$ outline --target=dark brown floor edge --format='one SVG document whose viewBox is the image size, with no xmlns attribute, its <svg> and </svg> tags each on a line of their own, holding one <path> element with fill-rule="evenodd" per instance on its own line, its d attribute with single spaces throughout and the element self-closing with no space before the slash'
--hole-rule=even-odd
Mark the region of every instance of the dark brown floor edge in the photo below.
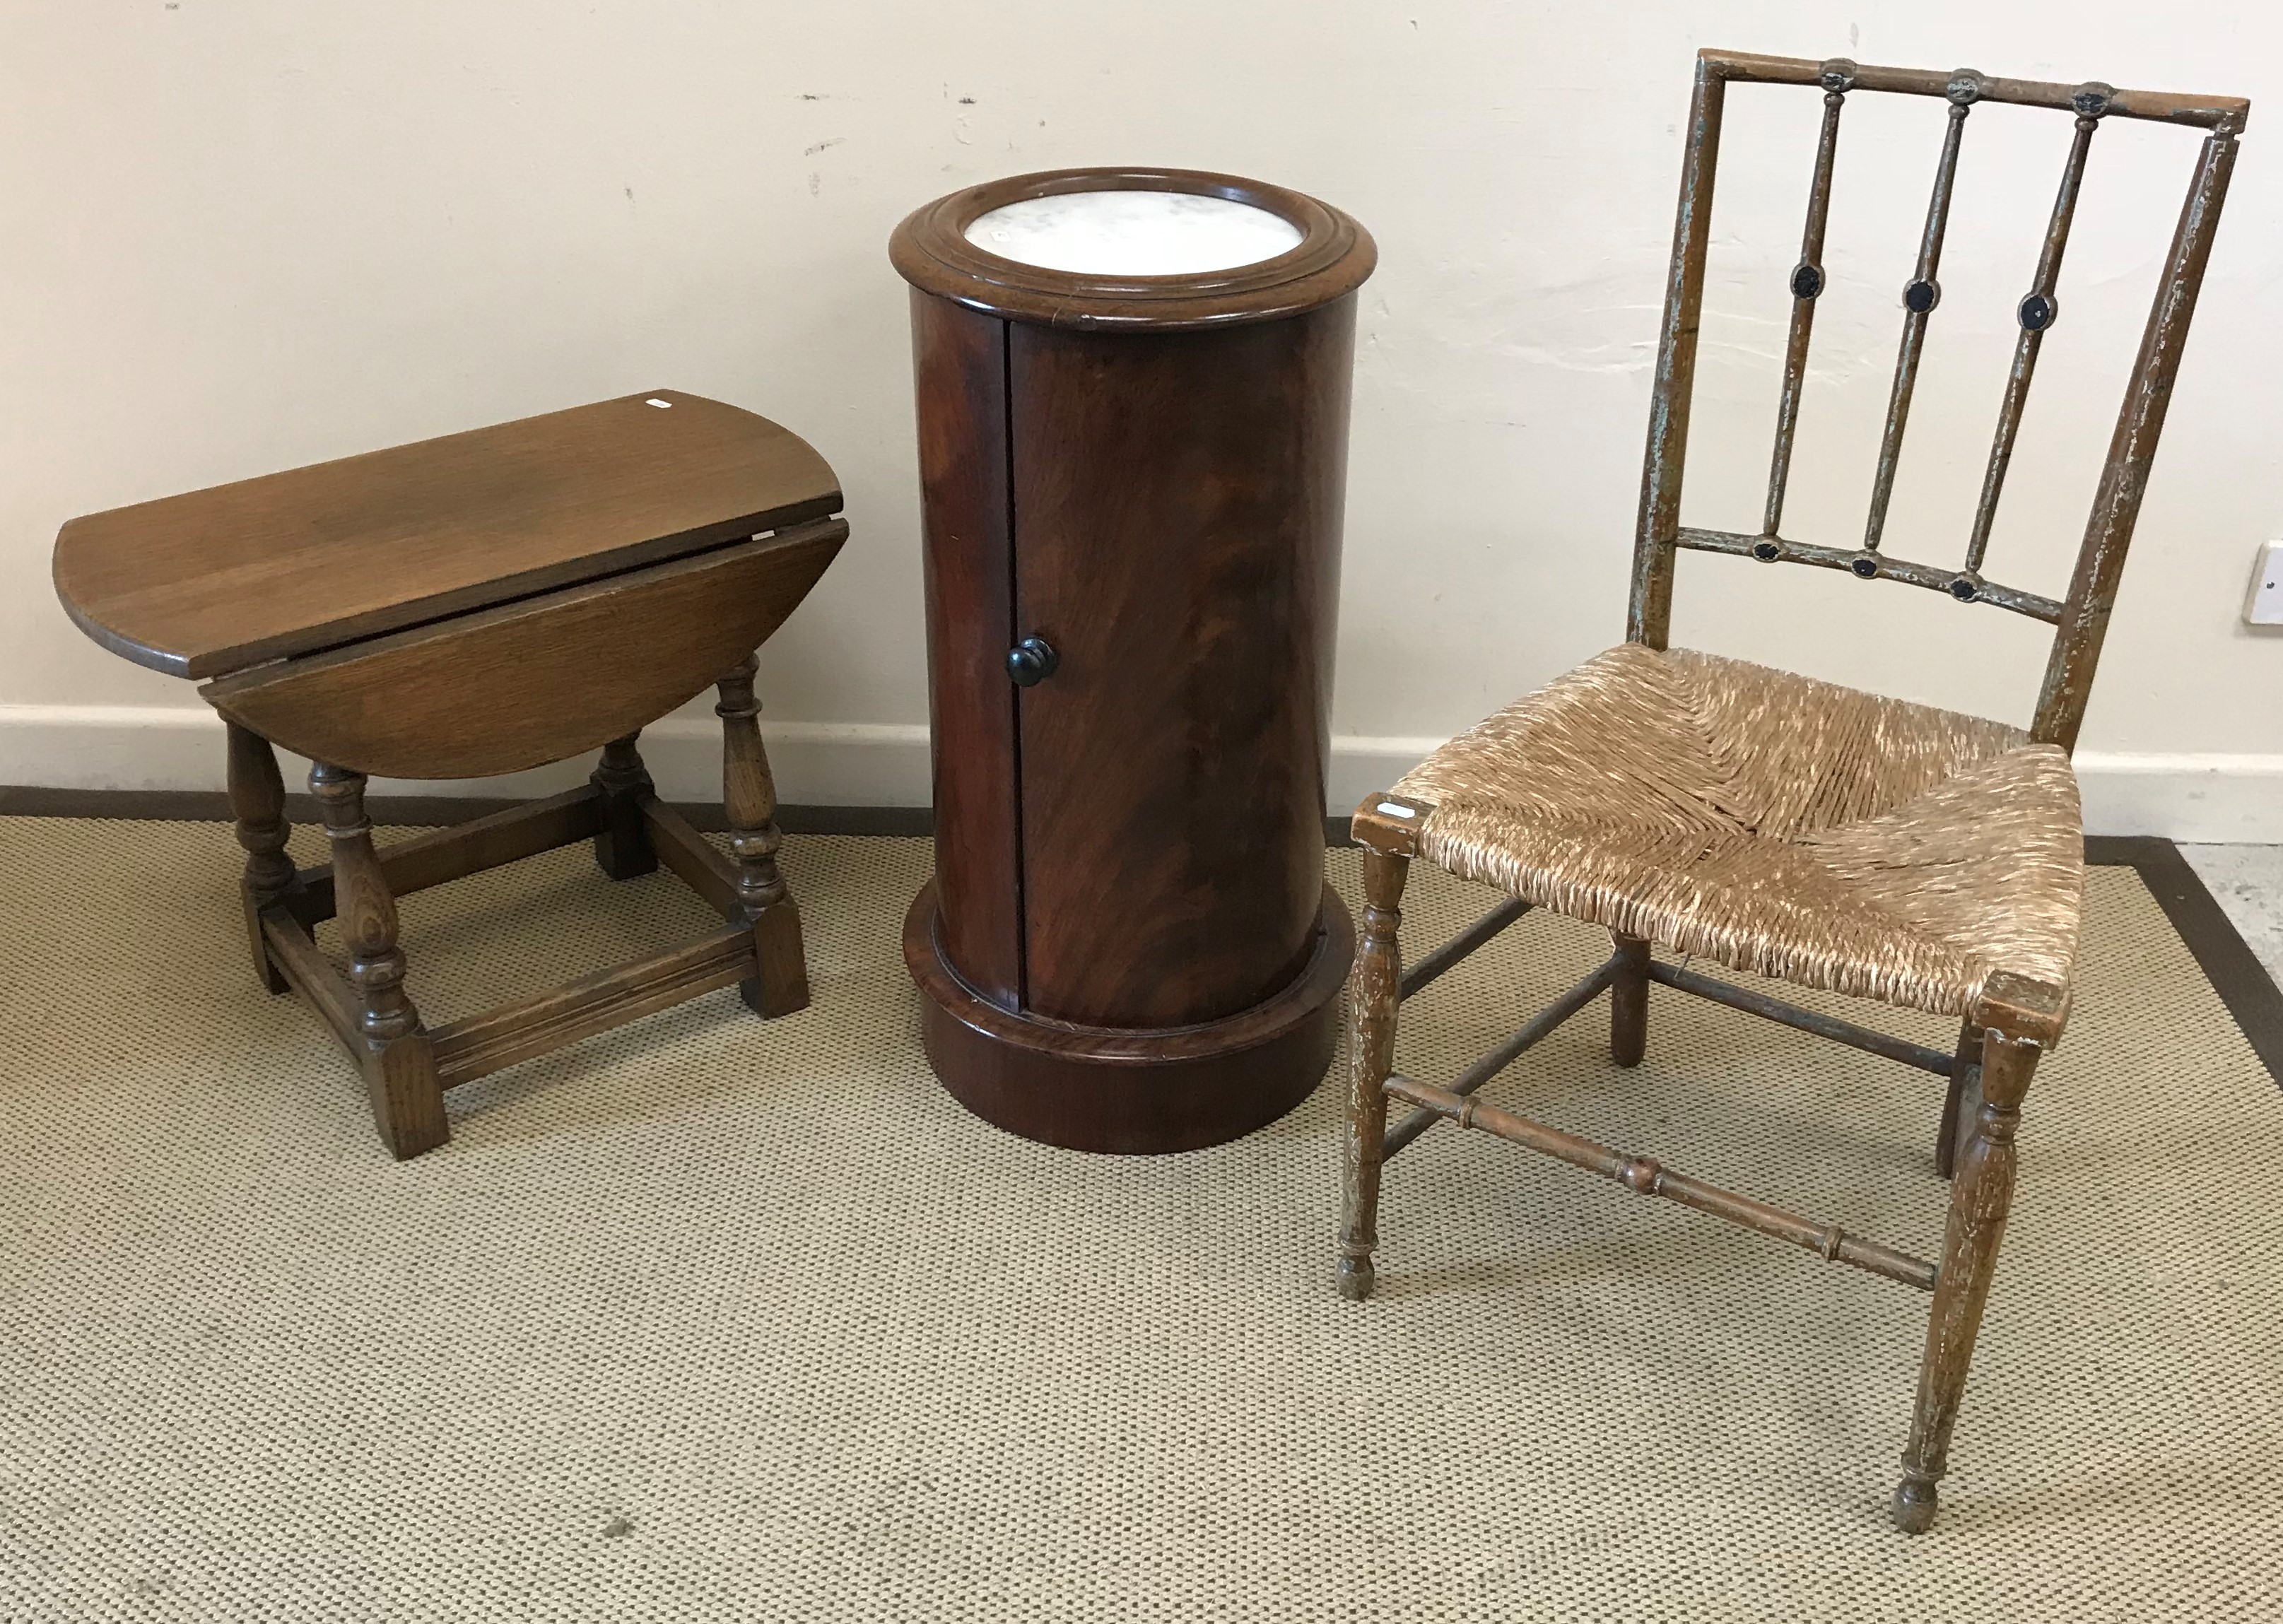
<svg viewBox="0 0 2283 1624">
<path fill-rule="evenodd" d="M 2088 863 L 2133 867 L 2163 911 L 2271 1076 L 2283 1085 L 2283 992 L 2193 870 L 2170 841 L 2156 837 L 2089 837 L 2085 843 Z"/>
<path fill-rule="evenodd" d="M 2158 837 L 2089 837 L 2084 844 L 2088 864 L 2133 867 L 2159 903 L 2270 1074 L 2283 1084 L 2283 992 L 2171 842 Z M 230 821 L 227 796 L 220 792 L 84 790 L 0 786 L 0 814 L 125 820 Z M 779 824 L 787 833 L 923 836 L 932 832 L 931 808 L 784 805 L 779 809 Z M 450 825 L 522 804 L 511 799 L 381 796 L 367 802 L 378 823 L 420 826 Z M 718 803 L 676 805 L 699 828 L 716 831 L 725 827 Z M 313 797 L 289 796 L 288 816 L 300 824 L 318 822 Z M 1345 817 L 1326 820 L 1326 840 L 1332 845 L 1350 845 Z"/>
</svg>

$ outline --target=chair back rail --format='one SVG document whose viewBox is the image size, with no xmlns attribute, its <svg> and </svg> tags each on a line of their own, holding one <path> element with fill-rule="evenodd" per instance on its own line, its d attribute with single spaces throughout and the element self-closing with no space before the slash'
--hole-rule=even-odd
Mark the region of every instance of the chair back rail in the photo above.
<svg viewBox="0 0 2283 1624">
<path fill-rule="evenodd" d="M 2189 96 L 1989 77 L 1969 70 L 1947 73 L 1710 51 L 1699 52 L 1659 342 L 1639 513 L 1627 638 L 1657 649 L 1668 645 L 1674 554 L 1683 548 L 1846 570 L 1861 578 L 1894 579 L 2010 610 L 2055 626 L 2054 640 L 2031 728 L 2032 738 L 2073 750 L 2211 246 L 2248 104 L 2244 98 Z M 1985 579 L 1982 569 L 2043 338 L 2059 315 L 2057 284 L 2095 129 L 2112 116 L 2180 124 L 2209 129 L 2167 257 L 2102 472 L 2067 598 L 2059 601 Z M 2015 308 L 2019 332 L 1961 567 L 1952 568 L 1893 558 L 1882 551 L 1885 522 L 1929 318 L 1940 299 L 1939 268 L 1966 120 L 1982 101 L 2072 112 L 2075 130 L 2029 290 Z M 1822 256 L 1842 111 L 1856 90 L 1942 97 L 1951 104 L 1916 261 L 1903 293 L 1903 327 L 1862 543 L 1853 549 L 1793 540 L 1779 533 L 1817 300 L 1827 284 Z M 1758 535 L 1681 526 L 1679 517 L 1725 90 L 1732 81 L 1819 87 L 1825 97 L 1799 259 L 1788 279 L 1793 302 L 1762 530 Z"/>
</svg>

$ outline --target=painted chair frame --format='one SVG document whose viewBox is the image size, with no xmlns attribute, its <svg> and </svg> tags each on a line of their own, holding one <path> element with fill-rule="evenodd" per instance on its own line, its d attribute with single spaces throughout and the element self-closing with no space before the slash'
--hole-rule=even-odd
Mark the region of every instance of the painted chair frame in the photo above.
<svg viewBox="0 0 2283 1624">
<path fill-rule="evenodd" d="M 2056 627 L 2030 738 L 2073 750 L 2202 279 L 2249 103 L 1984 76 L 1706 51 L 1697 63 L 1656 373 L 1635 546 L 1627 638 L 1655 649 L 1667 648 L 1675 555 L 1680 548 L 1845 570 L 1862 579 L 1896 580 L 2024 615 Z M 1367 903 L 1350 997 L 1349 1090 L 1338 1286 L 1352 1300 L 1371 1294 L 1381 1169 L 1389 1158 L 1443 1120 L 1492 1134 L 1609 1178 L 1932 1294 L 1915 1407 L 1890 1516 L 1911 1534 L 1928 1527 L 2014 1186 L 2018 1115 L 2041 1056 L 2057 1043 L 2069 1011 L 2068 988 L 1996 970 L 1950 1055 L 1653 960 L 1648 941 L 1617 936 L 1608 961 L 1445 1088 L 1392 1072 L 1399 1006 L 1526 913 L 1529 903 L 1508 899 L 1406 972 L 1398 944 L 1401 896 L 1428 804 L 1390 795 L 1367 797 L 1351 823 L 1364 856 Z M 1478 1101 L 1476 1092 L 1558 1025 L 1609 991 L 1612 1060 L 1628 1067 L 1643 1058 L 1651 982 L 1896 1060 L 1947 1079 L 1936 1162 L 1952 1185 L 1942 1255 L 1929 1262 Z M 2110 117 L 2183 124 L 2209 130 L 2165 260 L 2066 599 L 2058 602 L 1986 579 L 1983 560 L 2042 340 L 2059 312 L 2055 289 L 2093 133 Z M 1962 566 L 1952 569 L 1897 559 L 1880 550 L 1890 497 L 1930 315 L 1961 140 L 1971 108 L 1989 101 L 2072 113 L 2075 132 L 2030 290 L 2017 307 L 2019 334 Z M 1950 105 L 1923 234 L 1904 300 L 1902 336 L 1862 545 L 1851 549 L 1793 540 L 1779 532 L 1817 298 L 1827 285 L 1821 258 L 1841 113 L 1856 90 L 1943 97 Z M 1682 526 L 1679 515 L 1724 97 L 1734 82 L 1820 88 L 1824 104 L 1799 261 L 1788 278 L 1793 301 L 1763 526 L 1755 535 Z M 1412 1108 L 1391 1128 L 1390 1099 Z"/>
</svg>

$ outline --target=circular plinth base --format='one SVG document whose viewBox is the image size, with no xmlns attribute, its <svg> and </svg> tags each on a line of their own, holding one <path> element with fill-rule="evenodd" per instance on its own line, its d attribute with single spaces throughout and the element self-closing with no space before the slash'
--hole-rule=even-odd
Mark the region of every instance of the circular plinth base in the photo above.
<svg viewBox="0 0 2283 1624">
<path fill-rule="evenodd" d="M 945 961 L 937 944 L 937 895 L 932 882 L 916 897 L 905 921 L 904 948 L 908 968 L 924 996 L 923 1036 L 928 1059 L 945 1088 L 968 1109 L 995 1125 L 1033 1140 L 1095 1153 L 1156 1154 L 1196 1149 L 1233 1140 L 1283 1115 L 1313 1092 L 1329 1063 L 1336 1042 L 1337 998 L 1354 955 L 1352 926 L 1344 904 L 1326 887 L 1313 956 L 1290 984 L 1268 1000 L 1217 1022 L 1165 1029 L 1082 1027 L 1009 1012 L 973 993 Z"/>
</svg>

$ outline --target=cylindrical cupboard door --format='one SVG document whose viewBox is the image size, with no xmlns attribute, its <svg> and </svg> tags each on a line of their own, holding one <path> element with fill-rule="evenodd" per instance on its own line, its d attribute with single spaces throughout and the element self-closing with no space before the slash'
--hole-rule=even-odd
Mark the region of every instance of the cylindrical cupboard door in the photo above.
<svg viewBox="0 0 2283 1624">
<path fill-rule="evenodd" d="M 1059 657 L 1054 675 L 1016 693 L 1025 1006 L 1048 1018 L 1094 1025 L 1152 1027 L 1214 1020 L 1256 1004 L 1299 974 L 1313 944 L 1322 890 L 1321 826 L 1354 305 L 1352 296 L 1290 321 L 1141 338 L 1010 326 L 1008 380 L 1016 637 L 1041 636 Z"/>
</svg>

